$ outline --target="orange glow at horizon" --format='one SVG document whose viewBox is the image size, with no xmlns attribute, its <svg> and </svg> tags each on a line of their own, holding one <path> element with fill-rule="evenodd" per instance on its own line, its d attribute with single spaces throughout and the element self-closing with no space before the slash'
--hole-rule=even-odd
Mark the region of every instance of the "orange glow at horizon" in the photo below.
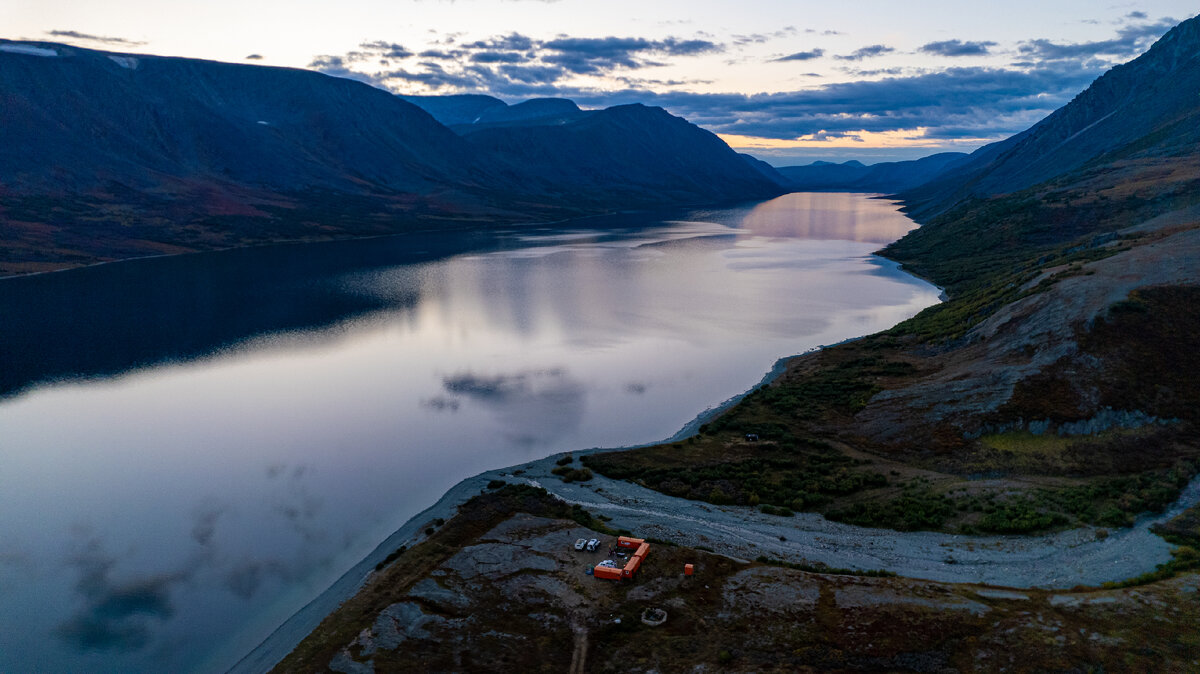
<svg viewBox="0 0 1200 674">
<path fill-rule="evenodd" d="M 927 127 L 879 132 L 862 130 L 845 132 L 842 136 L 824 137 L 822 133 L 804 135 L 791 139 L 779 139 L 733 134 L 716 134 L 732 148 L 743 150 L 750 149 L 771 150 L 801 148 L 816 148 L 821 149 L 844 148 L 869 149 L 882 148 L 917 148 L 924 147 L 935 148 L 956 145 L 978 145 L 994 141 L 996 138 L 966 138 L 944 139 L 926 137 Z"/>
</svg>

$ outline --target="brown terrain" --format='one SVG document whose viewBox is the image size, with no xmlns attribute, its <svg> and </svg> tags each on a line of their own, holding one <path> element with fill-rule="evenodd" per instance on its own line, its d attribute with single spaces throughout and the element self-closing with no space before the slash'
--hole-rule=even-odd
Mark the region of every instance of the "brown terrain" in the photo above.
<svg viewBox="0 0 1200 674">
<path fill-rule="evenodd" d="M 811 572 L 763 563 L 748 563 L 694 549 L 655 542 L 642 568 L 632 580 L 616 582 L 594 579 L 585 572 L 606 556 L 614 538 L 563 516 L 565 506 L 527 487 L 511 487 L 471 500 L 442 529 L 369 578 L 361 591 L 327 618 L 275 671 L 404 671 L 596 671 L 916 671 L 1115 671 L 1182 672 L 1200 668 L 1199 602 L 1200 576 L 1191 574 L 1125 589 L 1023 590 L 884 577 Z M 603 541 L 598 552 L 574 551 L 573 541 L 596 536 Z M 666 621 L 654 627 L 641 619 L 654 610 L 665 611 Z M 695 564 L 695 576 L 684 576 L 683 565 Z"/>
</svg>

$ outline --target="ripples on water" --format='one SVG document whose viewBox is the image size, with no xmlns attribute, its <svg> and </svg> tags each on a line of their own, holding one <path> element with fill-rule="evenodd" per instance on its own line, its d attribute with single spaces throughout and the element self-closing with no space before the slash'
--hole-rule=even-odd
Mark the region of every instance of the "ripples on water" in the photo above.
<svg viewBox="0 0 1200 674">
<path fill-rule="evenodd" d="M 914 226 L 888 202 L 853 195 L 797 194 L 742 208 L 599 218 L 552 230 L 431 237 L 427 235 L 144 260 L 0 282 L 0 603 L 0 670 L 156 671 L 224 668 L 399 526 L 463 477 L 559 451 L 639 443 L 669 436 L 697 413 L 753 385 L 777 358 L 891 326 L 936 301 L 937 290 L 869 254 Z"/>
</svg>

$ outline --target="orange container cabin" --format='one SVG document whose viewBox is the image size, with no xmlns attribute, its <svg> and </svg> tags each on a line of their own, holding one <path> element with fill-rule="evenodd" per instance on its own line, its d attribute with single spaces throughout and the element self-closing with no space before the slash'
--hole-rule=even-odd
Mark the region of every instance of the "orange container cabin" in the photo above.
<svg viewBox="0 0 1200 674">
<path fill-rule="evenodd" d="M 630 559 L 622 571 L 622 577 L 627 578 L 631 578 L 637 572 L 649 551 L 650 546 L 648 543 L 642 542 Z"/>
<path fill-rule="evenodd" d="M 694 572 L 694 564 L 684 564 L 684 572 L 685 576 L 692 576 Z"/>
<path fill-rule="evenodd" d="M 622 569 L 606 566 L 597 565 L 593 571 L 593 576 L 596 578 L 608 580 L 620 580 L 623 574 Z"/>
<path fill-rule="evenodd" d="M 619 537 L 617 545 L 623 548 L 637 548 L 623 568 L 597 565 L 593 571 L 593 577 L 609 580 L 618 580 L 624 578 L 631 578 L 639 569 L 651 546 L 643 540 L 625 537 Z"/>
</svg>

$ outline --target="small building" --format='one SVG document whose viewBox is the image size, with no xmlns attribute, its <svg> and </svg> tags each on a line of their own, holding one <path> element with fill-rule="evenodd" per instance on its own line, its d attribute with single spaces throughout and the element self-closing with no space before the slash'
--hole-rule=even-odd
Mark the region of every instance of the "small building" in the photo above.
<svg viewBox="0 0 1200 674">
<path fill-rule="evenodd" d="M 617 542 L 617 548 L 636 549 L 622 569 L 602 562 L 593 569 L 593 577 L 609 580 L 619 580 L 623 578 L 632 578 L 640 568 L 651 546 L 642 539 L 620 536 Z"/>
</svg>

